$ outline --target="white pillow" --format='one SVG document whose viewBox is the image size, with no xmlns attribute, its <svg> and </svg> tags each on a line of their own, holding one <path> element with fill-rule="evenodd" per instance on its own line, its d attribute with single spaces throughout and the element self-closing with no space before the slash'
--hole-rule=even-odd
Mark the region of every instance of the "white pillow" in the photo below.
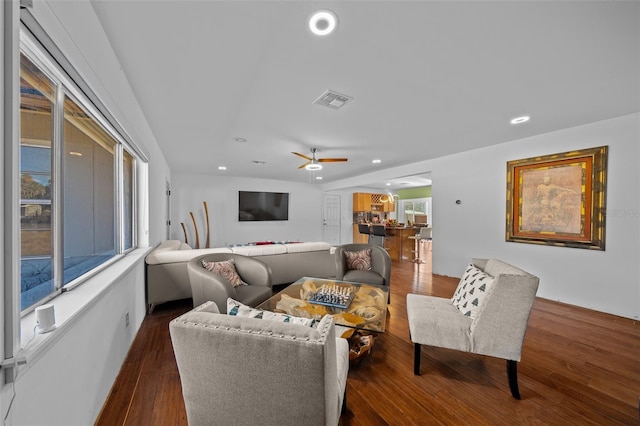
<svg viewBox="0 0 640 426">
<path fill-rule="evenodd" d="M 287 323 L 303 325 L 311 327 L 315 327 L 317 322 L 315 319 L 311 319 L 298 317 L 280 313 L 276 313 L 252 308 L 237 301 L 231 298 L 227 298 L 227 314 L 233 316 L 245 317 L 268 320 Z"/>
<path fill-rule="evenodd" d="M 492 277 L 472 264 L 470 264 L 465 271 L 451 300 L 453 305 L 465 315 L 473 319 L 476 318 L 482 304 L 494 281 Z"/>
</svg>

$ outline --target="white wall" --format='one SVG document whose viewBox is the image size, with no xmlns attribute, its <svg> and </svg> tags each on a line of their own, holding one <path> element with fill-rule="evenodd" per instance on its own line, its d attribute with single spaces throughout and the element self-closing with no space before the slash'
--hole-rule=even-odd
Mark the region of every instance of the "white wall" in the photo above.
<svg viewBox="0 0 640 426">
<path fill-rule="evenodd" d="M 201 248 L 205 248 L 206 222 L 203 203 L 206 200 L 209 213 L 211 247 L 217 247 L 251 242 L 273 240 L 322 241 L 322 192 L 318 185 L 271 180 L 236 177 L 223 177 L 205 174 L 191 174 L 174 172 L 172 176 L 172 194 L 171 201 L 172 221 L 171 234 L 172 238 L 184 241 L 184 235 L 180 223 L 183 222 L 187 230 L 189 244 L 195 248 L 194 227 L 189 213 L 193 212 L 197 226 Z M 289 221 L 238 222 L 238 194 L 239 190 L 250 191 L 289 192 Z"/>
<path fill-rule="evenodd" d="M 112 282 L 108 290 L 94 297 L 90 305 L 53 334 L 59 332 L 52 340 L 52 346 L 27 365 L 21 367 L 15 385 L 16 395 L 7 424 L 87 425 L 93 423 L 99 413 L 145 314 L 144 287 L 144 265 L 141 256 L 126 274 L 117 278 L 106 278 Z M 170 179 L 170 170 L 160 150 L 139 106 L 89 2 L 42 1 L 34 2 L 32 13 L 48 34 L 124 128 L 135 143 L 139 144 L 150 160 L 148 166 L 139 167 L 142 188 L 149 183 L 149 193 L 142 198 L 137 206 L 142 216 L 139 225 L 139 245 L 157 245 L 165 236 L 164 214 L 155 214 L 165 210 L 165 181 Z M 13 392 L 11 385 L 4 385 L 0 392 L 0 409 L 3 416 L 7 411 Z M 59 298 L 76 297 L 90 290 L 90 286 L 85 284 Z M 124 312 L 130 313 L 130 326 L 124 327 Z M 2 247 L 0 257 L 10 256 Z M 4 34 L 0 34 L 0 44 L 4 44 Z"/>
<path fill-rule="evenodd" d="M 103 405 L 142 320 L 145 316 L 144 301 L 144 287 L 140 285 L 144 280 L 144 266 L 139 262 L 136 267 L 112 285 L 88 310 L 75 319 L 72 326 L 64 330 L 62 334 L 40 359 L 19 367 L 15 388 L 16 397 L 7 424 L 16 425 L 85 425 L 93 424 Z M 13 391 L 9 385 L 3 392 L 3 414 Z M 126 312 L 130 313 L 130 326 L 126 326 L 124 318 Z"/>
<path fill-rule="evenodd" d="M 625 116 L 436 159 L 418 162 L 323 185 L 323 190 L 348 194 L 369 182 L 431 172 L 433 180 L 432 193 L 434 230 L 433 273 L 459 277 L 472 257 L 496 257 L 519 266 L 541 278 L 538 296 L 621 316 L 640 318 L 640 113 Z M 506 180 L 506 165 L 507 161 L 605 145 L 609 145 L 607 196 L 606 251 L 600 251 L 505 242 Z M 343 223 L 343 235 L 351 231 L 350 225 Z M 343 202 L 343 210 L 351 206 Z M 457 199 L 462 200 L 460 205 L 454 204 Z"/>
<path fill-rule="evenodd" d="M 640 116 L 636 114 L 498 145 L 438 159 L 431 162 L 430 168 L 433 179 L 433 216 L 437 224 L 433 232 L 434 244 L 433 255 L 434 273 L 459 277 L 471 257 L 496 257 L 519 266 L 541 278 L 538 296 L 626 317 L 638 318 L 640 311 L 640 174 L 640 124 Z M 599 146 L 609 145 L 607 194 L 606 251 L 601 251 L 505 242 L 506 176 L 506 161 Z M 454 204 L 457 199 L 463 202 L 459 205 Z"/>
</svg>

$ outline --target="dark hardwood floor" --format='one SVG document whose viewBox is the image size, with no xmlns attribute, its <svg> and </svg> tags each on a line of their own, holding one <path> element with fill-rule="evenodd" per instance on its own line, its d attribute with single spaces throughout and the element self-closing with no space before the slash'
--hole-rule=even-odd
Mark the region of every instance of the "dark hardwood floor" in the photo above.
<svg viewBox="0 0 640 426">
<path fill-rule="evenodd" d="M 436 348 L 422 347 L 422 376 L 413 375 L 413 345 L 410 340 L 406 312 L 406 293 L 414 293 L 451 297 L 459 279 L 431 274 L 430 254 L 424 253 L 427 263 L 419 265 L 410 262 L 394 263 L 392 268 L 391 301 L 386 332 L 378 338 L 371 356 L 350 368 L 347 386 L 348 409 L 341 419 L 340 425 L 424 425 L 428 424 L 555 425 L 638 425 L 640 388 L 640 323 L 636 321 L 542 299 L 535 300 L 518 370 L 522 401 L 513 400 L 509 391 L 504 360 Z M 158 306 L 152 314 L 146 317 L 99 417 L 96 425 L 187 425 L 179 378 L 168 331 L 168 321 L 192 308 L 188 300 Z"/>
</svg>

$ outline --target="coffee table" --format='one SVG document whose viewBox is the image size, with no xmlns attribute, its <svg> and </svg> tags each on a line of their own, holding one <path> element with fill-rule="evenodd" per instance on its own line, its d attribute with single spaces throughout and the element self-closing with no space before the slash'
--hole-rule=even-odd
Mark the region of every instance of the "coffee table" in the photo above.
<svg viewBox="0 0 640 426">
<path fill-rule="evenodd" d="M 381 333 L 385 330 L 388 294 L 388 288 L 374 285 L 308 277 L 303 277 L 261 304 L 256 308 L 275 312 L 279 312 L 301 317 L 318 319 L 327 314 L 332 315 L 336 324 L 358 329 Z M 309 302 L 308 298 L 323 286 L 335 286 L 339 288 L 349 289 L 355 296 L 346 309 L 333 306 L 327 306 Z"/>
</svg>

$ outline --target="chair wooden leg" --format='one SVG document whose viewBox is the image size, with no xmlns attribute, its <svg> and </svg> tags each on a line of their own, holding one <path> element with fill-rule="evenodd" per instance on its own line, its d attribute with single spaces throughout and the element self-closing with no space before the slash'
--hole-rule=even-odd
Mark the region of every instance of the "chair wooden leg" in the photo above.
<svg viewBox="0 0 640 426">
<path fill-rule="evenodd" d="M 517 376 L 517 362 L 512 360 L 507 360 L 507 371 L 510 390 L 512 395 L 515 399 L 519 400 L 521 399 L 519 391 Z"/>
<path fill-rule="evenodd" d="M 420 375 L 420 366 L 421 350 L 421 346 L 419 343 L 415 343 L 414 346 L 414 375 Z"/>
</svg>

